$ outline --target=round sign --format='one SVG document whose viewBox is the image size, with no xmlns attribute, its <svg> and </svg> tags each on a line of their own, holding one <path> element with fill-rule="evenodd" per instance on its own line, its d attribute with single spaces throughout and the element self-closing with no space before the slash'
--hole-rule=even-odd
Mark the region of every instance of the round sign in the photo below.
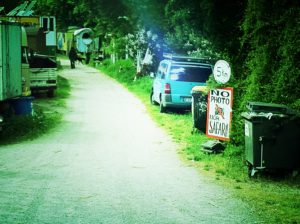
<svg viewBox="0 0 300 224">
<path fill-rule="evenodd" d="M 219 83 L 224 84 L 228 82 L 230 78 L 231 73 L 231 69 L 229 65 L 229 63 L 224 60 L 218 60 L 215 65 L 214 68 L 213 72 L 215 80 Z"/>
</svg>

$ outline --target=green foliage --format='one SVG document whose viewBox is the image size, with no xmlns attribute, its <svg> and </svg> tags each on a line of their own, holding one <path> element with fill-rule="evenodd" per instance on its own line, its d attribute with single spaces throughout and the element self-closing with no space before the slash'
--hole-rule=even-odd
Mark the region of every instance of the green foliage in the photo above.
<svg viewBox="0 0 300 224">
<path fill-rule="evenodd" d="M 35 15 L 47 15 L 56 16 L 58 29 L 65 29 L 69 26 L 73 25 L 74 26 L 82 26 L 82 21 L 84 18 L 84 12 L 80 13 L 74 12 L 73 10 L 75 6 L 75 1 L 70 0 L 66 1 L 62 0 L 38 0 L 34 9 Z"/>
<path fill-rule="evenodd" d="M 132 83 L 134 79 L 136 73 L 134 63 L 132 60 L 118 60 L 115 64 L 111 63 L 110 59 L 108 59 L 103 62 L 103 64 L 104 66 L 100 68 L 102 70 L 113 78 L 117 80 L 122 83 L 127 84 Z"/>
<path fill-rule="evenodd" d="M 128 13 L 129 8 L 126 7 L 121 0 L 78 0 L 80 1 L 72 0 L 41 0 L 37 1 L 36 12 L 37 15 L 53 15 L 57 17 L 58 29 L 65 29 L 69 26 L 88 27 L 92 27 L 97 35 L 104 36 L 109 33 L 113 34 L 118 37 L 132 31 L 132 24 L 124 21 L 120 20 L 120 18 Z"/>
<path fill-rule="evenodd" d="M 121 38 L 117 38 L 119 39 L 112 38 L 110 42 L 107 46 L 104 47 L 104 51 L 106 54 L 110 54 L 110 55 L 115 53 L 116 54 L 124 54 L 125 50 L 125 44 L 123 39 Z"/>
<path fill-rule="evenodd" d="M 143 27 L 147 30 L 150 30 L 156 33 L 160 33 L 165 29 L 164 25 L 168 19 L 164 17 L 164 8 L 168 0 L 124 0 L 123 2 L 129 10 L 128 12 L 129 12 L 128 16 L 130 21 L 135 21 L 135 25 L 137 25 Z"/>
<path fill-rule="evenodd" d="M 48 114 L 44 114 L 42 110 L 36 107 L 34 110 L 34 116 L 14 116 L 6 118 L 3 125 L 3 129 L 0 133 L 0 140 L 1 144 L 5 144 L 9 143 L 22 141 L 34 138 L 44 133 L 54 126 L 59 120 L 61 116 L 57 113 Z"/>
<path fill-rule="evenodd" d="M 277 103 L 286 105 L 299 111 L 300 110 L 299 103 L 300 90 L 299 86 L 300 78 L 299 62 L 298 64 L 300 42 L 298 38 L 300 34 L 299 18 L 300 12 L 299 4 L 294 1 L 272 1 L 271 5 L 269 1 L 258 1 L 248 1 L 243 22 L 241 28 L 243 32 L 241 39 L 241 44 L 240 55 L 242 60 L 238 63 L 244 63 L 243 66 L 238 66 L 237 61 L 232 65 L 238 67 L 233 69 L 238 79 L 234 82 L 238 88 L 235 88 L 233 126 L 233 139 L 235 143 L 243 143 L 243 121 L 239 114 L 246 109 L 245 106 L 248 101 L 256 101 Z M 230 57 L 234 60 L 234 56 Z"/>
<path fill-rule="evenodd" d="M 247 59 L 247 67 L 249 71 L 249 75 L 245 83 L 249 87 L 245 93 L 244 101 L 249 100 L 258 100 L 268 102 L 281 103 L 294 106 L 294 102 L 299 99 L 300 89 L 298 84 L 300 80 L 300 75 L 299 64 L 297 60 L 299 53 L 300 42 L 298 38 L 300 34 L 299 19 L 300 12 L 298 7 L 290 2 L 279 1 L 275 1 L 270 5 L 268 1 L 260 1 L 260 5 L 253 1 L 249 1 L 243 25 L 244 34 L 243 41 L 247 43 L 250 48 Z"/>
<path fill-rule="evenodd" d="M 63 100 L 67 98 L 70 95 L 71 87 L 67 79 L 59 75 L 58 78 L 58 87 L 56 91 L 56 98 L 63 99 Z"/>
<path fill-rule="evenodd" d="M 215 49 L 219 52 L 227 54 L 234 55 L 238 53 L 239 49 L 239 39 L 241 32 L 239 26 L 243 18 L 246 1 L 234 0 L 227 1 L 217 0 L 202 0 L 200 3 L 200 7 L 198 12 L 200 16 L 200 19 L 198 23 L 198 26 L 205 38 L 212 42 Z"/>
<path fill-rule="evenodd" d="M 175 0 L 173 1 L 169 1 L 165 8 L 165 14 L 166 18 L 169 18 L 167 25 L 168 25 L 165 40 L 170 52 L 174 52 L 184 54 L 191 54 L 197 57 L 209 57 L 216 58 L 217 53 L 213 48 L 212 42 L 205 38 L 201 32 L 198 21 L 202 19 L 199 11 L 200 9 L 198 1 L 191 1 Z"/>
<path fill-rule="evenodd" d="M 143 101 L 145 103 L 149 101 L 149 93 L 152 87 L 152 80 L 153 79 L 148 76 L 144 76 L 137 79 L 136 80 L 134 79 L 136 72 L 134 64 L 134 61 L 130 59 L 126 60 L 121 60 L 117 61 L 114 65 L 109 59 L 104 61 L 102 65 L 99 69 L 125 86 L 130 90 L 137 94 Z"/>
</svg>

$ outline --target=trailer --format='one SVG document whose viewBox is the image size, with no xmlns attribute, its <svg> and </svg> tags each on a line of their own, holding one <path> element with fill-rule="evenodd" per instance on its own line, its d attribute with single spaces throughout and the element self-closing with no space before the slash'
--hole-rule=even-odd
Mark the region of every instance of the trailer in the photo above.
<svg viewBox="0 0 300 224">
<path fill-rule="evenodd" d="M 19 24 L 0 21 L 0 132 L 2 129 L 3 115 L 9 110 L 10 104 L 10 100 L 16 97 L 21 96 L 22 92 L 22 83 L 21 68 L 22 70 L 21 61 L 21 27 Z"/>
<path fill-rule="evenodd" d="M 22 83 L 21 68 L 22 70 L 21 61 L 21 27 L 19 24 L 0 21 L 0 101 L 4 101 L 22 95 Z"/>
<path fill-rule="evenodd" d="M 71 26 L 65 31 L 61 31 L 57 32 L 57 50 L 61 53 L 67 55 L 72 47 L 74 47 L 78 53 L 78 57 L 85 60 L 88 65 L 89 59 L 91 57 L 95 60 L 101 60 L 103 59 L 102 44 L 101 38 L 96 36 L 95 35 L 92 29 L 88 28 L 79 28 L 75 26 Z"/>
<path fill-rule="evenodd" d="M 23 15 L 19 16 L 12 14 L 9 16 L 4 16 L 0 18 L 1 20 L 8 21 L 13 21 L 22 25 L 25 28 L 27 45 L 22 47 L 27 49 L 28 55 L 30 81 L 30 90 L 33 92 L 46 91 L 49 97 L 54 96 L 54 91 L 57 87 L 57 71 L 56 48 L 56 20 L 54 16 L 33 16 Z M 24 71 L 28 70 L 24 64 Z"/>
</svg>

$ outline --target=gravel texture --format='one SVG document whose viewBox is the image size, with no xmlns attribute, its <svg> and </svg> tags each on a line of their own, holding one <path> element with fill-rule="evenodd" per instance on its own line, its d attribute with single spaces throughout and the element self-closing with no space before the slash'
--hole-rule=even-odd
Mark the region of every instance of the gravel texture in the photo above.
<svg viewBox="0 0 300 224">
<path fill-rule="evenodd" d="M 28 141 L 18 144 L 0 147 L 0 223 L 60 223 L 64 224 L 85 223 L 130 224 L 134 223 L 181 224 L 213 223 L 224 224 L 258 223 L 255 216 L 244 202 L 233 197 L 229 191 L 213 183 L 205 177 L 201 176 L 196 170 L 181 162 L 176 152 L 177 146 L 166 133 L 157 126 L 150 118 L 141 102 L 120 85 L 92 68 L 80 64 L 73 70 L 69 69 L 68 61 L 61 61 L 65 68 L 61 74 L 70 80 L 72 88 L 71 95 L 67 102 L 67 112 L 61 124 L 52 132 L 32 141 Z"/>
</svg>

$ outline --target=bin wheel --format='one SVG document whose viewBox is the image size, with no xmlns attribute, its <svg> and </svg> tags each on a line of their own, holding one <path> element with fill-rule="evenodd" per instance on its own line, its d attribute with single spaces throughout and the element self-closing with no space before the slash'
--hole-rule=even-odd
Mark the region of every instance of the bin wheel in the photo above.
<svg viewBox="0 0 300 224">
<path fill-rule="evenodd" d="M 253 167 L 253 165 L 249 164 L 248 167 L 248 177 L 253 178 L 257 177 L 258 170 Z"/>
</svg>

